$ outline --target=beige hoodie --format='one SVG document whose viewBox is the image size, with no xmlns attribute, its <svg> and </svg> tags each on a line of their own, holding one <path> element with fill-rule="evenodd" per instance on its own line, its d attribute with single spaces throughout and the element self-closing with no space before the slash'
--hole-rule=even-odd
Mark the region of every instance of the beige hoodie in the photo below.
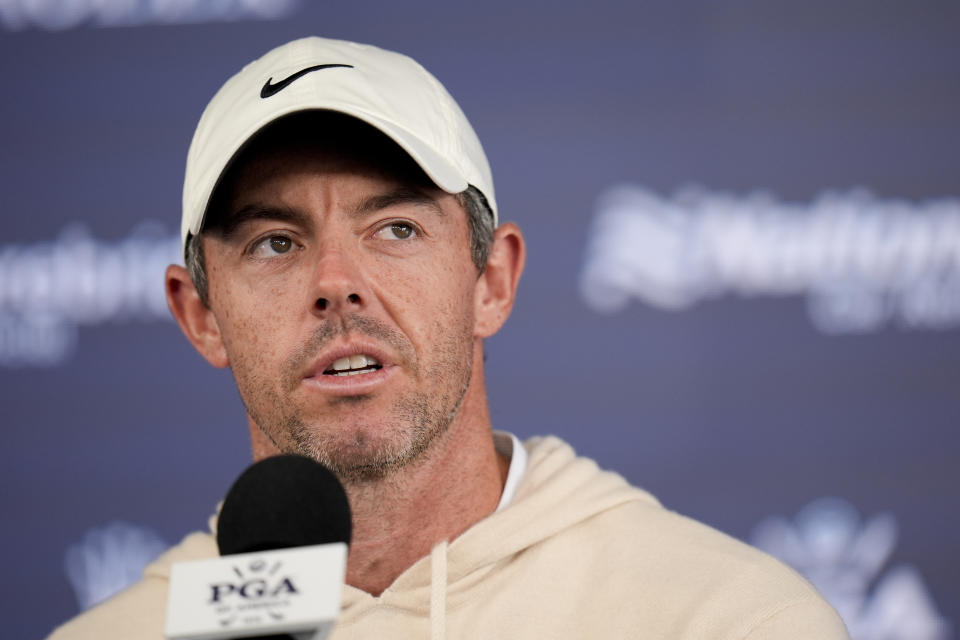
<svg viewBox="0 0 960 640">
<path fill-rule="evenodd" d="M 401 638 L 593 638 L 840 639 L 848 637 L 840 619 L 805 580 L 775 560 L 719 532 L 664 509 L 652 496 L 627 484 L 618 474 L 599 470 L 593 461 L 576 457 L 572 449 L 556 438 L 533 438 L 525 444 L 529 457 L 528 467 L 513 502 L 470 528 L 454 541 L 437 545 L 431 555 L 416 562 L 377 598 L 350 586 L 345 587 L 342 612 L 331 640 Z M 148 567 L 141 582 L 58 629 L 49 640 L 162 640 L 169 565 L 218 555 L 212 534 L 193 533 Z"/>
</svg>

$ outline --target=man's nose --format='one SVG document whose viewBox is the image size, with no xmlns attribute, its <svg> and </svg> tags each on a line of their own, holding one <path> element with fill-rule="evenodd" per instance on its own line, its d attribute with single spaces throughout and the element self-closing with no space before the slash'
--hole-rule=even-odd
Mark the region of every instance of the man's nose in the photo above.
<svg viewBox="0 0 960 640">
<path fill-rule="evenodd" d="M 366 305 L 370 296 L 366 281 L 358 262 L 358 257 L 340 247 L 329 247 L 324 249 L 315 267 L 313 292 L 315 312 L 324 315 L 332 313 L 346 313 L 359 310 Z"/>
</svg>

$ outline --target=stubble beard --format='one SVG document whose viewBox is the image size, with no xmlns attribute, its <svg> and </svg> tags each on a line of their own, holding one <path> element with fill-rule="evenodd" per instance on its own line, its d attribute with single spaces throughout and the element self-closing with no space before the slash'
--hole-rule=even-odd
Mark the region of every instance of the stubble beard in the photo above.
<svg viewBox="0 0 960 640">
<path fill-rule="evenodd" d="M 299 373 L 318 351 L 336 337 L 348 333 L 368 336 L 391 345 L 399 353 L 407 371 L 415 377 L 432 383 L 431 391 L 414 392 L 395 399 L 382 423 L 356 421 L 345 430 L 329 424 L 313 424 L 305 417 L 306 411 L 269 389 L 273 388 L 257 376 L 246 377 L 248 384 L 243 384 L 234 371 L 246 409 L 255 423 L 282 452 L 304 455 L 326 466 L 345 483 L 360 483 L 381 480 L 428 458 L 434 444 L 448 431 L 458 413 L 471 381 L 473 361 L 472 338 L 465 329 L 447 335 L 443 344 L 437 345 L 434 362 L 417 363 L 412 345 L 402 334 L 377 320 L 361 316 L 349 316 L 336 325 L 328 324 L 318 329 L 314 336 L 291 356 L 284 368 L 284 388 L 291 389 L 299 384 Z M 355 405 L 356 416 L 362 416 L 371 397 L 361 395 L 345 397 L 337 401 L 343 405 Z M 433 335 L 443 335 L 443 328 L 437 325 Z"/>
</svg>

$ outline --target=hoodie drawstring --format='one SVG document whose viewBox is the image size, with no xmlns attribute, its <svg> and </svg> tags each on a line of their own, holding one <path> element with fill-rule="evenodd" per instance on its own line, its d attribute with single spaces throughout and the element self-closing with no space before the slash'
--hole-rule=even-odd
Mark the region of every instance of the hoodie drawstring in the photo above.
<svg viewBox="0 0 960 640">
<path fill-rule="evenodd" d="M 431 554 L 431 591 L 430 608 L 431 630 L 431 640 L 444 640 L 445 634 L 446 601 L 447 583 L 447 549 L 448 545 L 446 541 L 442 541 L 433 547 Z"/>
</svg>

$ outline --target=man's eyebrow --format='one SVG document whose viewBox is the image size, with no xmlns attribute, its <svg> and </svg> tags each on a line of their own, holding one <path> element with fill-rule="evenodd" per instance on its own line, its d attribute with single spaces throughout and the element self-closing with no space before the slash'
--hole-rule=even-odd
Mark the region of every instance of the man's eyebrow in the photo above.
<svg viewBox="0 0 960 640">
<path fill-rule="evenodd" d="M 415 188 L 404 186 L 395 189 L 387 193 L 376 195 L 365 199 L 354 209 L 353 214 L 358 217 L 396 205 L 409 204 L 425 206 L 442 216 L 446 215 L 435 199 L 425 192 Z"/>
<path fill-rule="evenodd" d="M 304 226 L 311 224 L 309 216 L 295 209 L 259 204 L 248 204 L 225 217 L 216 227 L 222 238 L 228 239 L 243 225 L 249 222 L 259 220 L 267 220 L 292 223 Z"/>
</svg>

